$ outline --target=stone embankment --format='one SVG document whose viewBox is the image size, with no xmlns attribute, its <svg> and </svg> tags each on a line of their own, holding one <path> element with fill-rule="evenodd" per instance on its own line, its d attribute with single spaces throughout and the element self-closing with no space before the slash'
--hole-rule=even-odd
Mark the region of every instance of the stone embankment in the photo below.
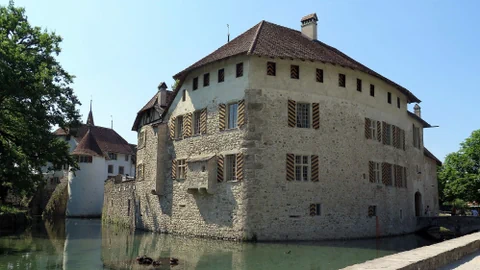
<svg viewBox="0 0 480 270">
<path fill-rule="evenodd" d="M 464 257 L 476 252 L 480 249 L 480 232 L 479 232 L 442 242 L 434 245 L 427 246 L 404 252 L 399 253 L 358 264 L 343 269 L 346 270 L 353 270 L 374 269 L 391 270 L 395 269 L 410 270 L 416 270 L 420 269 L 424 270 L 433 269 L 437 269 L 440 267 L 445 266 L 463 258 Z M 480 264 L 479 267 L 475 269 L 480 269 Z"/>
</svg>

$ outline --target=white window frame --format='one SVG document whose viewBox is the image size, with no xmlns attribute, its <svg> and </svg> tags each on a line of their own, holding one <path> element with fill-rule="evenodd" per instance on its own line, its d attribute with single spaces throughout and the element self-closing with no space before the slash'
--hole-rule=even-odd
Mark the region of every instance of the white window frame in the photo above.
<svg viewBox="0 0 480 270">
<path fill-rule="evenodd" d="M 295 114 L 296 120 L 296 127 L 299 128 L 311 128 L 312 125 L 311 120 L 312 122 L 311 111 L 311 103 L 307 103 L 297 102 L 296 105 L 296 116 Z M 304 108 L 308 111 L 305 113 L 301 113 L 304 112 Z"/>
<path fill-rule="evenodd" d="M 227 106 L 227 129 L 234 129 L 238 127 L 238 102 L 233 102 L 235 103 L 229 103 Z"/>
<path fill-rule="evenodd" d="M 201 110 L 198 110 L 193 113 L 192 126 L 193 135 L 200 135 L 200 131 L 201 117 Z"/>
<path fill-rule="evenodd" d="M 180 179 L 185 179 L 185 174 L 187 167 L 186 159 L 177 159 L 177 178 Z"/>
<path fill-rule="evenodd" d="M 311 177 L 311 160 L 310 155 L 295 155 L 294 159 L 295 177 L 294 176 L 295 181 L 303 182 L 310 181 Z M 298 169 L 300 174 L 296 173 Z M 306 171 L 306 176 L 305 173 L 305 169 Z"/>
<path fill-rule="evenodd" d="M 382 176 L 381 163 L 379 162 L 374 162 L 374 169 L 373 171 L 375 179 L 375 183 L 380 184 L 382 183 Z"/>
<path fill-rule="evenodd" d="M 226 181 L 237 181 L 237 155 L 235 154 L 231 154 L 229 155 L 225 155 L 225 177 Z"/>
<path fill-rule="evenodd" d="M 371 137 L 373 140 L 377 140 L 377 124 L 379 121 L 371 119 L 370 123 L 370 127 Z"/>
<path fill-rule="evenodd" d="M 179 116 L 177 116 L 175 120 L 175 138 L 178 139 L 182 139 L 183 137 L 183 121 L 184 123 L 183 115 Z"/>
</svg>

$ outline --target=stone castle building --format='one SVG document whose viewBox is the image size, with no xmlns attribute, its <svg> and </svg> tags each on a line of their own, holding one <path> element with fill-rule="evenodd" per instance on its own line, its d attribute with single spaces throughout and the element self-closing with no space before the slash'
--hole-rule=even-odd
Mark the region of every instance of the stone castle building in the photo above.
<svg viewBox="0 0 480 270">
<path fill-rule="evenodd" d="M 417 216 L 424 215 L 427 205 L 432 215 L 438 212 L 436 165 L 440 163 L 423 145 L 423 129 L 432 127 L 422 117 L 417 103 L 414 114 L 406 109 L 408 104 L 421 102 L 413 93 L 317 39 L 317 15 L 311 14 L 301 19 L 301 32 L 263 21 L 173 77 L 180 81 L 172 93 L 161 83 L 158 92 L 138 114 L 133 129 L 138 132 L 137 175 L 135 181 L 119 183 L 113 180 L 106 182 L 103 218 L 107 221 L 122 223 L 140 229 L 208 237 L 251 240 L 306 240 L 384 236 L 414 232 Z"/>
</svg>

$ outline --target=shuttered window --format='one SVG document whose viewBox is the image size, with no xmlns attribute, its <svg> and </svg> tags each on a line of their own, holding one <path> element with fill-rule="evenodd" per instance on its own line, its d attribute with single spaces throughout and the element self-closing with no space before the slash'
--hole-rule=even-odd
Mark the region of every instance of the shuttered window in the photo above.
<svg viewBox="0 0 480 270">
<path fill-rule="evenodd" d="M 310 167 L 310 157 L 308 156 L 296 155 L 295 158 L 295 180 L 298 181 L 309 181 L 310 175 L 310 171 L 309 173 Z"/>
<path fill-rule="evenodd" d="M 338 85 L 341 87 L 346 87 L 346 76 L 347 75 L 343 74 L 340 73 L 338 77 Z"/>
<path fill-rule="evenodd" d="M 201 110 L 200 121 L 200 133 L 202 134 L 206 134 L 207 132 L 207 108 L 203 108 L 205 109 Z"/>
<path fill-rule="evenodd" d="M 183 132 L 184 138 L 187 138 L 192 136 L 192 113 L 188 113 L 184 115 L 183 126 Z"/>
<path fill-rule="evenodd" d="M 183 116 L 177 116 L 175 122 L 176 120 L 175 127 L 176 127 L 175 136 L 176 139 L 182 139 L 183 137 Z"/>
<path fill-rule="evenodd" d="M 233 129 L 237 127 L 238 113 L 238 105 L 237 103 L 233 103 L 228 105 L 228 111 L 227 115 L 228 125 L 228 129 Z"/>
<path fill-rule="evenodd" d="M 323 69 L 316 69 L 316 81 L 322 83 L 323 83 L 324 79 Z"/>
<path fill-rule="evenodd" d="M 319 180 L 319 162 L 318 155 L 303 155 L 287 154 L 286 165 L 286 177 L 287 181 L 296 181 L 303 182 L 307 181 L 318 182 Z"/>
<path fill-rule="evenodd" d="M 274 62 L 267 62 L 267 75 L 270 76 L 276 76 L 276 63 Z"/>
<path fill-rule="evenodd" d="M 177 162 L 177 175 L 178 179 L 186 179 L 187 173 L 187 164 L 185 159 L 178 159 Z"/>
<path fill-rule="evenodd" d="M 293 79 L 299 79 L 299 66 L 297 65 L 291 65 L 290 72 L 290 77 Z"/>
<path fill-rule="evenodd" d="M 244 178 L 243 170 L 244 162 L 244 158 L 243 153 L 239 153 L 235 154 L 231 154 L 223 156 L 217 156 L 217 181 L 222 183 L 224 179 L 227 181 L 242 181 Z"/>
<path fill-rule="evenodd" d="M 310 128 L 310 104 L 308 103 L 297 103 L 296 113 L 296 117 L 297 121 L 296 120 L 297 125 L 296 126 L 300 128 Z"/>
<path fill-rule="evenodd" d="M 193 135 L 198 135 L 200 134 L 201 120 L 201 110 L 200 110 L 193 112 L 193 119 L 192 123 L 193 127 Z"/>
<path fill-rule="evenodd" d="M 219 130 L 222 131 L 226 129 L 234 129 L 238 127 L 240 128 L 244 126 L 246 121 L 245 115 L 246 111 L 245 106 L 245 100 L 240 100 L 240 101 L 228 104 L 229 105 L 221 104 L 219 106 Z"/>
<path fill-rule="evenodd" d="M 223 182 L 224 178 L 224 156 L 220 155 L 218 156 L 217 157 L 217 182 Z"/>
<path fill-rule="evenodd" d="M 234 181 L 238 178 L 236 178 L 237 174 L 237 168 L 236 155 L 226 155 L 225 158 L 225 165 L 226 178 L 225 176 L 226 181 Z"/>
<path fill-rule="evenodd" d="M 312 127 L 315 129 L 319 129 L 320 127 L 319 103 L 300 103 L 292 100 L 288 100 L 288 127 L 308 128 Z M 310 113 L 311 109 L 313 111 Z"/>
</svg>

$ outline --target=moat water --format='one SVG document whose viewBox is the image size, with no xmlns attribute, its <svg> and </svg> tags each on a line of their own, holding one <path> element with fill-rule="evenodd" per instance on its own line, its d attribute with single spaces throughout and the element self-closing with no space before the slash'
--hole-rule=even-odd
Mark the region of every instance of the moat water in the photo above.
<svg viewBox="0 0 480 270">
<path fill-rule="evenodd" d="M 275 243 L 238 243 L 142 232 L 133 232 L 113 226 L 101 224 L 101 219 L 68 219 L 50 223 L 41 221 L 35 222 L 31 229 L 18 234 L 8 234 L 0 231 L 0 269 L 150 269 L 154 268 L 135 264 L 135 257 L 144 254 L 154 259 L 174 257 L 179 259 L 179 264 L 175 266 L 165 265 L 154 269 L 206 269 L 210 270 L 245 269 L 279 270 L 286 269 L 337 269 L 387 255 L 431 244 L 434 242 L 416 235 L 364 240 Z"/>
</svg>

